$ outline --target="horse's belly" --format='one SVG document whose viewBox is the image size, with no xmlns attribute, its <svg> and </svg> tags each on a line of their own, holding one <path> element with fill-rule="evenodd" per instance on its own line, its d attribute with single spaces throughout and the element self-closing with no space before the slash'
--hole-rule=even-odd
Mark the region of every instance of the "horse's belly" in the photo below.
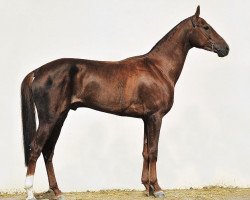
<svg viewBox="0 0 250 200">
<path fill-rule="evenodd" d="M 126 93 L 124 89 L 125 88 L 121 88 L 114 83 L 113 84 L 111 83 L 103 85 L 99 83 L 95 82 L 90 82 L 83 88 L 81 92 L 75 95 L 73 95 L 71 103 L 73 104 L 77 102 L 80 102 L 81 106 L 87 107 L 106 112 L 122 115 L 122 112 L 126 110 L 132 103 L 131 104 L 132 98 L 132 94 L 130 93 Z"/>
</svg>

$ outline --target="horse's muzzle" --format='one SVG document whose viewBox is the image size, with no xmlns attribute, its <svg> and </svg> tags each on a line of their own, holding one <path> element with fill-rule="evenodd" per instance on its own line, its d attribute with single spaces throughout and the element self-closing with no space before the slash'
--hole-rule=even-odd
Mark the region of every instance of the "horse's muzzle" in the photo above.
<svg viewBox="0 0 250 200">
<path fill-rule="evenodd" d="M 221 47 L 215 46 L 214 48 L 214 52 L 217 53 L 218 56 L 220 57 L 224 57 L 228 55 L 229 51 L 229 47 L 227 44 L 225 47 Z"/>
</svg>

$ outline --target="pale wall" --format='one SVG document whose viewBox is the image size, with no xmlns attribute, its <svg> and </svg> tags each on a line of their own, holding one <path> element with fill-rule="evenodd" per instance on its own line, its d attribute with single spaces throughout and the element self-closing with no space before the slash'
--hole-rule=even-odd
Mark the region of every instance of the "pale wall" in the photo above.
<svg viewBox="0 0 250 200">
<path fill-rule="evenodd" d="M 22 189 L 26 170 L 24 166 L 22 143 L 20 108 L 20 85 L 23 78 L 28 72 L 54 59 L 65 57 L 72 57 L 102 60 L 116 60 L 145 53 L 164 35 L 180 21 L 194 14 L 197 5 L 201 4 L 201 16 L 209 22 L 229 43 L 231 50 L 229 56 L 221 59 L 216 54 L 196 49 L 191 50 L 186 61 L 184 69 L 176 88 L 174 107 L 164 119 L 160 138 L 158 167 L 159 181 L 164 188 L 200 187 L 212 184 L 222 184 L 245 187 L 250 186 L 250 123 L 249 119 L 250 103 L 250 84 L 249 49 L 250 25 L 249 1 L 216 1 L 186 1 L 176 0 L 168 4 L 166 0 L 150 1 L 120 1 L 116 0 L 102 1 L 60 0 L 24 1 L 1 0 L 0 11 L 0 65 L 1 69 L 0 78 L 1 103 L 0 122 L 1 129 L 0 150 L 1 165 L 0 176 L 0 190 Z M 141 120 L 110 115 L 87 109 L 80 109 L 75 112 L 70 112 L 55 151 L 55 168 L 59 184 L 64 191 L 111 188 L 130 188 L 143 189 L 140 183 L 142 156 L 143 125 Z M 35 180 L 35 189 L 43 190 L 47 189 L 47 180 L 43 161 L 39 158 Z"/>
</svg>

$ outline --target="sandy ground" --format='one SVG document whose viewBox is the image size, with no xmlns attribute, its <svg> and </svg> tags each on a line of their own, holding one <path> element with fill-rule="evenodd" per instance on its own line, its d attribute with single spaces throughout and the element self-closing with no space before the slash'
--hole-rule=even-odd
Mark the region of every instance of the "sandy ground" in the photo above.
<svg viewBox="0 0 250 200">
<path fill-rule="evenodd" d="M 208 187 L 200 189 L 183 189 L 165 190 L 166 195 L 165 199 L 170 200 L 250 200 L 250 188 L 245 189 L 237 188 Z M 146 197 L 143 191 L 129 190 L 101 190 L 103 191 L 89 192 L 82 192 L 66 193 L 64 194 L 67 200 L 91 200 L 95 199 L 102 200 L 145 200 L 156 199 L 153 197 Z M 25 193 L 13 193 L 15 194 L 0 193 L 0 200 L 18 200 L 25 199 Z M 55 199 L 54 195 L 51 193 L 40 193 L 35 195 L 38 200 L 50 200 Z"/>
</svg>

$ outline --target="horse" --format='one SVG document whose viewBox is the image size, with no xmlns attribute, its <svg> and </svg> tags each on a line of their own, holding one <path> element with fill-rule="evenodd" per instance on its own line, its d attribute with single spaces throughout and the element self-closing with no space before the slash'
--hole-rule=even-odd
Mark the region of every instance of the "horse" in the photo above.
<svg viewBox="0 0 250 200">
<path fill-rule="evenodd" d="M 120 116 L 132 117 L 142 119 L 144 123 L 143 162 L 141 181 L 145 188 L 146 194 L 161 198 L 165 195 L 158 183 L 156 168 L 158 149 L 158 145 L 162 119 L 171 109 L 174 101 L 174 88 L 183 68 L 184 63 L 189 50 L 194 47 L 202 49 L 216 53 L 220 57 L 228 56 L 229 50 L 229 46 L 225 41 L 204 19 L 200 17 L 200 7 L 198 6 L 194 15 L 183 20 L 170 31 L 146 54 L 132 57 L 118 61 L 101 61 L 71 58 L 64 58 L 52 61 L 36 69 L 28 74 L 23 80 L 21 86 L 21 104 L 23 128 L 23 140 L 25 160 L 27 171 L 25 182 L 25 189 L 27 193 L 27 200 L 35 200 L 33 192 L 33 181 L 37 160 L 42 152 L 46 168 L 50 189 L 53 191 L 57 199 L 61 200 L 65 198 L 58 186 L 55 175 L 52 161 L 55 147 L 57 141 L 62 127 L 69 111 L 82 107 L 86 107 L 99 111 L 114 114 Z M 38 116 L 39 125 L 36 129 L 35 108 Z"/>
</svg>

